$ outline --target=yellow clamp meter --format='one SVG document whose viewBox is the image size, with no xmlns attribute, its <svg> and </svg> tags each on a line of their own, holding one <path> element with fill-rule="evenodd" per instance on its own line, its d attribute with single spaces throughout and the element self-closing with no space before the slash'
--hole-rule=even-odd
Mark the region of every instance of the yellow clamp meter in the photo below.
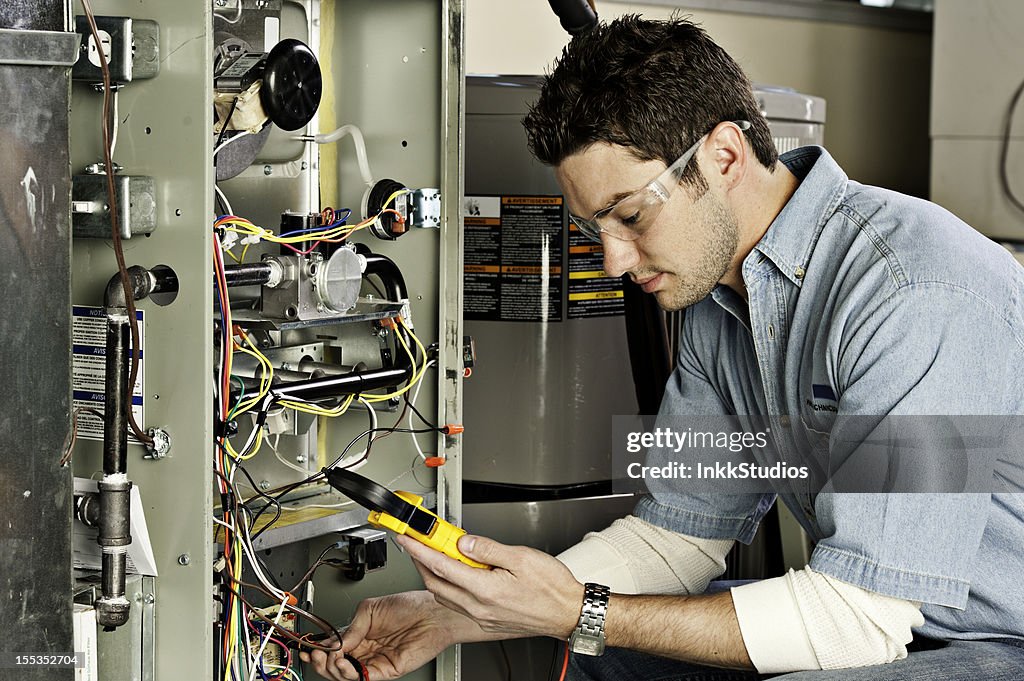
<svg viewBox="0 0 1024 681">
<path fill-rule="evenodd" d="M 404 491 L 392 491 L 365 477 L 347 470 L 324 468 L 323 472 L 330 485 L 371 511 L 368 518 L 371 524 L 408 536 L 433 549 L 474 568 L 490 569 L 488 565 L 473 560 L 460 553 L 457 544 L 458 540 L 466 531 L 440 518 L 422 505 L 423 497 Z"/>
</svg>

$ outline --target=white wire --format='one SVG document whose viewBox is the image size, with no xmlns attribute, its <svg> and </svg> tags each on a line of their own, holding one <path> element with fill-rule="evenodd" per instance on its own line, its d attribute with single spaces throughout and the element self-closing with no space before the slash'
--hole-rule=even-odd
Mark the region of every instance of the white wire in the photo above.
<svg viewBox="0 0 1024 681">
<path fill-rule="evenodd" d="M 232 207 L 222 190 L 215 183 L 214 188 L 215 192 L 221 200 L 223 204 L 226 209 L 228 214 L 235 215 Z"/>
<path fill-rule="evenodd" d="M 214 17 L 219 18 L 227 23 L 231 24 L 235 24 L 239 22 L 242 16 L 243 6 L 243 0 L 238 0 L 238 9 L 236 14 L 233 19 L 229 19 L 225 16 L 214 12 Z"/>
<path fill-rule="evenodd" d="M 357 470 L 367 463 L 366 456 L 369 445 L 369 439 L 373 438 L 374 431 L 378 430 L 378 420 L 376 412 L 369 401 L 360 396 L 357 400 L 369 411 L 371 424 L 370 428 L 371 432 L 369 436 L 367 447 L 360 452 L 348 456 L 334 464 L 332 468 L 344 467 L 348 470 L 352 471 Z M 350 466 L 344 466 L 346 461 L 354 460 L 358 461 L 359 459 L 363 460 Z"/>
<path fill-rule="evenodd" d="M 278 598 L 286 598 L 285 593 L 273 585 L 263 572 L 258 562 L 255 558 L 255 550 L 251 545 L 251 539 L 249 535 L 249 531 L 248 522 L 238 523 L 241 531 L 236 533 L 244 552 L 248 558 L 252 570 L 264 587 Z"/>
<path fill-rule="evenodd" d="M 275 456 L 282 464 L 291 469 L 303 474 L 304 476 L 308 476 L 310 472 L 308 469 L 302 467 L 287 461 L 280 454 L 278 448 L 280 434 L 276 434 L 272 443 L 269 438 L 264 439 L 273 452 Z"/>
<path fill-rule="evenodd" d="M 248 135 L 254 134 L 248 129 L 240 132 L 224 141 L 214 149 L 213 156 L 216 157 L 219 152 L 232 143 Z"/>
<path fill-rule="evenodd" d="M 351 501 L 343 502 L 336 504 L 309 504 L 290 507 L 282 505 L 281 511 L 298 511 L 312 508 L 317 509 L 336 509 L 354 505 L 357 502 Z"/>
<path fill-rule="evenodd" d="M 361 130 L 356 125 L 348 124 L 342 126 L 330 133 L 313 135 L 313 141 L 319 144 L 327 144 L 335 142 L 347 135 L 351 135 L 355 148 L 358 166 L 362 179 L 369 188 L 374 185 L 368 162 L 365 143 Z"/>
<path fill-rule="evenodd" d="M 421 459 L 426 460 L 426 456 L 419 443 L 415 432 L 410 432 L 410 436 L 414 444 L 416 450 Z M 418 382 L 412 394 L 410 404 L 415 407 L 419 392 L 423 384 L 422 378 Z M 410 431 L 415 430 L 413 421 L 414 411 L 411 408 L 408 417 L 408 427 Z M 435 364 L 435 360 L 430 360 L 425 366 L 423 371 Z"/>
<path fill-rule="evenodd" d="M 250 657 L 252 660 L 252 665 L 249 676 L 249 681 L 254 681 L 256 672 L 260 667 L 264 651 L 272 636 L 275 631 L 275 627 L 279 626 L 282 618 L 285 612 L 285 607 L 290 596 L 286 594 L 283 599 L 278 609 L 278 614 L 274 621 L 274 627 L 270 627 L 255 657 Z"/>
<path fill-rule="evenodd" d="M 112 95 L 112 107 L 113 117 L 112 130 L 110 144 L 110 153 L 111 161 L 113 164 L 113 158 L 118 136 L 119 126 L 118 99 L 118 91 L 113 88 Z"/>
</svg>

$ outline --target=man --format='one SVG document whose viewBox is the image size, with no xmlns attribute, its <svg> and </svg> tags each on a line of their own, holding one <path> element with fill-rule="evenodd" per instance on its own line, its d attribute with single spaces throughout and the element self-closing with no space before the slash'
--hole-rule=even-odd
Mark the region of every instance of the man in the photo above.
<svg viewBox="0 0 1024 681">
<path fill-rule="evenodd" d="M 1021 415 L 1024 410 L 1024 272 L 1003 250 L 933 204 L 849 181 L 827 151 L 803 148 L 778 158 L 748 81 L 736 63 L 700 29 L 682 18 L 657 23 L 629 15 L 577 38 L 566 48 L 525 122 L 533 154 L 554 167 L 577 229 L 602 242 L 608 276 L 627 274 L 667 310 L 687 309 L 677 367 L 666 389 L 661 416 L 762 415 L 772 420 L 773 450 L 781 456 L 801 456 L 800 442 L 832 434 L 825 456 L 838 456 L 837 420 L 858 415 Z M 680 487 L 646 496 L 631 515 L 555 558 L 470 535 L 459 542 L 465 555 L 495 567 L 489 571 L 472 569 L 401 536 L 397 539 L 415 561 L 428 590 L 365 601 L 344 636 L 343 648 L 368 665 L 371 679 L 395 678 L 421 665 L 452 643 L 540 635 L 573 640 L 571 679 L 758 679 L 773 674 L 796 680 L 1024 679 L 1024 498 L 1014 494 L 780 494 L 817 543 L 809 566 L 784 576 L 716 593 L 704 593 L 735 540 L 749 542 L 775 494 L 709 494 Z M 313 653 L 314 667 L 331 679 L 358 678 L 340 653 Z M 923 472 L 941 490 L 955 467 L 926 457 Z"/>
</svg>

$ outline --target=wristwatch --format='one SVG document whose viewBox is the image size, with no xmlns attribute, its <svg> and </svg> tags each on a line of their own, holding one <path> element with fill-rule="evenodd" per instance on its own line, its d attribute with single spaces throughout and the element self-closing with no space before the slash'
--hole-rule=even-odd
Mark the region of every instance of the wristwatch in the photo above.
<svg viewBox="0 0 1024 681">
<path fill-rule="evenodd" d="M 569 645 L 572 652 L 592 656 L 599 656 L 603 654 L 605 646 L 605 622 L 610 593 L 610 589 L 606 586 L 593 583 L 586 583 L 583 602 L 579 622 L 569 638 Z"/>
</svg>

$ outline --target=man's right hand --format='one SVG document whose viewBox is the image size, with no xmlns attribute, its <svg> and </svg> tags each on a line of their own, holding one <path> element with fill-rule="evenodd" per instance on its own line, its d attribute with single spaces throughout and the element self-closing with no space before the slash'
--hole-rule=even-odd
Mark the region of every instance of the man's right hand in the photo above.
<svg viewBox="0 0 1024 681">
<path fill-rule="evenodd" d="M 347 652 L 366 667 L 370 681 L 384 681 L 397 678 L 418 668 L 435 657 L 451 644 L 486 638 L 475 622 L 437 603 L 429 591 L 401 593 L 363 601 L 358 607 L 351 623 L 342 633 L 342 648 L 328 653 L 318 650 L 308 654 L 303 652 L 299 655 L 304 662 L 311 662 L 315 671 L 322 676 L 333 681 L 362 681 L 357 671 L 343 656 Z M 332 646 L 333 638 L 323 643 Z"/>
</svg>

